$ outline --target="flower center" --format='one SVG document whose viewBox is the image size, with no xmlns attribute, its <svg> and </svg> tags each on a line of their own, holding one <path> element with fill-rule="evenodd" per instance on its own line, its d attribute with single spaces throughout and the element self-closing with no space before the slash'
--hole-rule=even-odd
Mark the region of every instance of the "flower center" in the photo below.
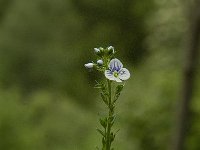
<svg viewBox="0 0 200 150">
<path fill-rule="evenodd" d="M 114 77 L 118 77 L 118 72 L 116 71 L 113 72 Z"/>
</svg>

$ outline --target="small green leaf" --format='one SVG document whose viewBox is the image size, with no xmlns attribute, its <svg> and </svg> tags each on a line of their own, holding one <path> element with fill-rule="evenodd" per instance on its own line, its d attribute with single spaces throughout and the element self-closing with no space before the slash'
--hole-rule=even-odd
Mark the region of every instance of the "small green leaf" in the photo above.
<svg viewBox="0 0 200 150">
<path fill-rule="evenodd" d="M 116 117 L 117 116 L 114 116 L 116 115 L 112 116 L 110 120 L 111 121 L 111 125 L 112 127 L 115 121 Z"/>
<path fill-rule="evenodd" d="M 116 115 L 114 115 L 110 117 L 110 121 L 112 121 L 116 119 Z"/>
<path fill-rule="evenodd" d="M 115 105 L 110 105 L 112 106 L 109 106 L 110 111 L 113 112 L 114 112 Z"/>
<path fill-rule="evenodd" d="M 105 133 L 101 130 L 97 128 L 96 130 L 104 137 L 105 137 Z"/>
<path fill-rule="evenodd" d="M 105 146 L 106 142 L 105 138 L 103 136 L 102 140 L 103 148 Z"/>
<path fill-rule="evenodd" d="M 113 142 L 115 137 L 116 136 L 112 133 L 114 132 L 111 132 L 110 137 L 111 142 Z"/>
<path fill-rule="evenodd" d="M 115 133 L 114 135 L 116 136 L 116 135 L 120 130 L 119 128 Z"/>
<path fill-rule="evenodd" d="M 108 101 L 106 96 L 102 93 L 101 92 L 101 97 L 105 104 L 108 105 Z"/>
<path fill-rule="evenodd" d="M 103 119 L 100 118 L 99 121 L 101 125 L 105 128 L 106 128 L 107 122 L 107 118 Z"/>
<path fill-rule="evenodd" d="M 101 84 L 97 81 L 95 79 L 96 83 L 97 84 L 93 87 L 95 88 L 99 88 L 100 89 L 101 88 Z"/>
<path fill-rule="evenodd" d="M 120 93 L 123 89 L 124 85 L 118 85 L 116 88 L 116 94 Z"/>
<path fill-rule="evenodd" d="M 114 104 L 116 102 L 120 95 L 120 93 L 123 89 L 124 85 L 118 85 L 116 88 L 114 98 L 112 103 Z"/>
</svg>

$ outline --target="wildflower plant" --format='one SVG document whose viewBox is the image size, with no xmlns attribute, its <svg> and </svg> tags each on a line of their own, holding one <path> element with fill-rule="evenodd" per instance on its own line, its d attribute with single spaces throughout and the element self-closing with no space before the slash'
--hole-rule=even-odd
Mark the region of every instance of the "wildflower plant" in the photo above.
<svg viewBox="0 0 200 150">
<path fill-rule="evenodd" d="M 115 109 L 116 103 L 124 86 L 123 80 L 124 81 L 130 78 L 130 74 L 128 70 L 125 68 L 123 68 L 123 63 L 122 65 L 121 61 L 116 58 L 115 57 L 116 52 L 112 46 L 110 46 L 106 48 L 105 49 L 101 47 L 99 48 L 94 48 L 94 51 L 97 57 L 97 59 L 96 63 L 92 62 L 85 64 L 85 68 L 92 70 L 96 70 L 100 72 L 104 75 L 106 80 L 104 81 L 96 81 L 97 83 L 94 87 L 100 89 L 101 93 L 100 94 L 103 101 L 108 109 L 108 115 L 105 117 L 99 119 L 100 125 L 102 126 L 101 129 L 97 128 L 97 130 L 102 136 L 102 150 L 114 150 L 114 148 L 112 148 L 112 142 L 114 141 L 117 131 L 115 133 L 112 129 L 113 125 L 114 125 L 116 116 L 115 111 Z M 97 149 L 99 150 L 98 146 Z"/>
</svg>

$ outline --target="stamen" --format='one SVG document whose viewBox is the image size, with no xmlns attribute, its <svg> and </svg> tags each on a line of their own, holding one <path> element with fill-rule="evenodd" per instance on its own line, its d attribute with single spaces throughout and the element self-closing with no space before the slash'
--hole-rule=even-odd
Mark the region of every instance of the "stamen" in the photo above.
<svg viewBox="0 0 200 150">
<path fill-rule="evenodd" d="M 116 71 L 113 72 L 114 77 L 118 77 L 119 73 Z"/>
</svg>

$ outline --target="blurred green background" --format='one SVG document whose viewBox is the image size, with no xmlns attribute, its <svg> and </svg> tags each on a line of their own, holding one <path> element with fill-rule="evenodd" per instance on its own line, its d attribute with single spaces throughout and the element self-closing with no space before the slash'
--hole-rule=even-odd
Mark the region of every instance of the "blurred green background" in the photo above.
<svg viewBox="0 0 200 150">
<path fill-rule="evenodd" d="M 95 79 L 100 79 L 98 74 L 90 72 L 84 68 L 84 64 L 94 59 L 93 47 L 106 47 L 112 45 L 118 51 L 117 56 L 131 72 L 131 77 L 127 83 L 117 105 L 117 112 L 118 116 L 115 129 L 121 128 L 114 143 L 116 150 L 169 150 L 174 134 L 177 109 L 180 105 L 176 102 L 180 97 L 180 90 L 182 82 L 182 70 L 185 60 L 184 53 L 188 22 L 184 13 L 185 5 L 178 0 L 107 0 L 103 1 L 81 0 L 0 0 L 0 150 L 89 150 L 101 145 L 101 138 L 95 130 L 99 126 L 98 119 L 103 113 L 105 109 L 99 95 L 99 91 L 93 88 L 95 84 Z M 200 79 L 196 77 L 194 94 L 191 108 L 193 112 L 191 128 L 186 141 L 187 150 L 200 150 L 200 130 Z"/>
</svg>

